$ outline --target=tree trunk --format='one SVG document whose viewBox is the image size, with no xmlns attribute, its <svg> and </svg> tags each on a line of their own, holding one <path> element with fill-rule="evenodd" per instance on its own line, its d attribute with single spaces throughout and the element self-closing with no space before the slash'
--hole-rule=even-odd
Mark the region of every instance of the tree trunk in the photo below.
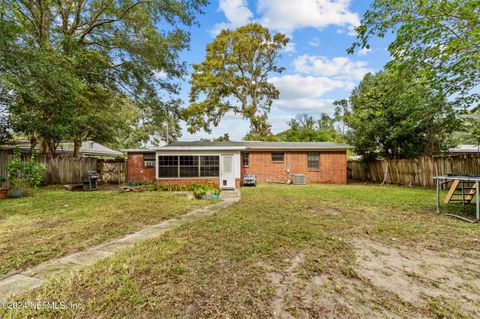
<svg viewBox="0 0 480 319">
<path fill-rule="evenodd" d="M 54 141 L 52 140 L 46 139 L 42 139 L 42 148 L 44 157 L 48 159 L 50 158 L 54 158 L 56 154 L 56 145 Z"/>
<path fill-rule="evenodd" d="M 78 139 L 74 139 L 74 144 L 73 155 L 71 155 L 75 158 L 80 158 L 80 150 L 82 145 L 82 141 Z"/>
<path fill-rule="evenodd" d="M 35 148 L 38 142 L 38 141 L 35 136 L 31 136 L 30 141 L 30 154 L 33 154 L 35 152 Z"/>
<path fill-rule="evenodd" d="M 44 138 L 43 137 L 41 141 L 42 149 L 42 153 L 43 157 L 47 159 L 52 157 L 50 153 L 50 148 L 49 148 L 47 140 Z"/>
</svg>

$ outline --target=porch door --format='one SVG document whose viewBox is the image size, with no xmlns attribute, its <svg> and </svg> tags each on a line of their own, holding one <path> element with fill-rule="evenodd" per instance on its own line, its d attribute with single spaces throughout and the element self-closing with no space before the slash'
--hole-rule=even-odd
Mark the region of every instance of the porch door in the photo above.
<svg viewBox="0 0 480 319">
<path fill-rule="evenodd" d="M 223 189 L 234 189 L 235 187 L 234 166 L 233 159 L 233 155 L 221 155 L 221 166 L 220 183 L 220 187 Z"/>
</svg>

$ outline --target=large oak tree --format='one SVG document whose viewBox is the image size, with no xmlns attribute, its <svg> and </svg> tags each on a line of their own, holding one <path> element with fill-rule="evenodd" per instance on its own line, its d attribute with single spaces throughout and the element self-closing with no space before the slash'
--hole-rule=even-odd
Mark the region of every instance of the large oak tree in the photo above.
<svg viewBox="0 0 480 319">
<path fill-rule="evenodd" d="M 144 131 L 131 135 L 140 138 L 129 143 L 137 143 L 163 134 L 163 123 L 168 119 L 175 118 L 180 102 L 175 96 L 178 92 L 178 84 L 174 80 L 182 77 L 186 71 L 185 64 L 179 61 L 179 52 L 188 47 L 189 35 L 185 28 L 196 22 L 196 15 L 207 1 L 203 0 L 39 0 L 1 0 L 0 29 L 3 38 L 0 42 L 0 85 L 2 90 L 9 93 L 0 103 L 8 106 L 13 128 L 27 135 L 35 142 L 39 137 L 45 145 L 44 149 L 53 152 L 56 144 L 63 138 L 74 138 L 77 150 L 82 139 L 89 138 L 108 140 L 131 131 Z M 171 140 L 179 135 L 179 127 L 177 122 L 169 131 Z"/>
<path fill-rule="evenodd" d="M 279 33 L 273 34 L 266 28 L 258 24 L 249 24 L 234 30 L 224 29 L 207 47 L 206 58 L 202 63 L 194 65 L 194 70 L 191 80 L 190 105 L 181 113 L 189 126 L 189 132 L 195 132 L 202 129 L 210 133 L 212 123 L 216 127 L 228 111 L 239 115 L 250 122 L 251 128 L 250 135 L 263 139 L 271 136 L 270 127 L 268 123 L 268 116 L 273 100 L 279 98 L 279 92 L 272 83 L 267 82 L 269 75 L 274 72 L 280 73 L 285 69 L 277 65 L 277 60 L 281 49 L 287 45 L 289 39 L 283 34 Z"/>
</svg>

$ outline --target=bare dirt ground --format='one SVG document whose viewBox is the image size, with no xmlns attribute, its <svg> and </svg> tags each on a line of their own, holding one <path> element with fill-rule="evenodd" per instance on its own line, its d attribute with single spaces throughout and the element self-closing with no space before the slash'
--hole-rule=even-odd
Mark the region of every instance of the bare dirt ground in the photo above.
<svg viewBox="0 0 480 319">
<path fill-rule="evenodd" d="M 304 318 L 423 318 L 432 316 L 432 308 L 438 307 L 437 318 L 455 317 L 480 318 L 480 253 L 471 251 L 467 252 L 452 250 L 447 254 L 423 248 L 409 247 L 400 245 L 396 247 L 365 239 L 357 239 L 351 242 L 355 249 L 356 258 L 352 263 L 354 273 L 350 278 L 343 276 L 321 275 L 305 280 L 301 275 L 301 267 L 306 255 L 302 251 L 289 261 L 289 266 L 281 273 L 272 271 L 268 277 L 275 288 L 271 309 L 274 318 L 283 319 Z"/>
<path fill-rule="evenodd" d="M 397 295 L 404 301 L 419 307 L 424 307 L 434 299 L 453 303 L 463 310 L 465 315 L 470 315 L 474 317 L 480 317 L 480 254 L 474 251 L 464 252 L 452 249 L 447 253 L 421 248 L 401 246 L 395 247 L 385 245 L 377 242 L 366 240 L 356 240 L 354 244 L 357 256 L 356 267 L 358 274 L 367 279 L 375 286 L 388 291 Z"/>
</svg>

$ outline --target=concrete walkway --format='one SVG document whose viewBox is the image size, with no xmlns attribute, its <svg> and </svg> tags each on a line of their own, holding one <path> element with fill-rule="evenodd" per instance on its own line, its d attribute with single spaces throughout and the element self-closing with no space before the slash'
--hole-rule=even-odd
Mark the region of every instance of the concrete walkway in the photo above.
<svg viewBox="0 0 480 319">
<path fill-rule="evenodd" d="M 239 201 L 240 199 L 240 190 L 224 191 L 221 194 L 222 201 L 193 211 L 186 214 L 177 219 L 171 219 L 156 225 L 149 226 L 135 233 L 130 234 L 120 239 L 107 242 L 95 247 L 90 248 L 84 251 L 69 255 L 58 259 L 47 261 L 19 274 L 13 275 L 0 281 L 0 302 L 7 302 L 8 298 L 41 286 L 49 280 L 59 276 L 66 275 L 104 259 L 114 255 L 123 249 L 134 246 L 138 242 L 154 238 L 186 222 L 187 220 L 211 215 L 219 210 Z"/>
</svg>

